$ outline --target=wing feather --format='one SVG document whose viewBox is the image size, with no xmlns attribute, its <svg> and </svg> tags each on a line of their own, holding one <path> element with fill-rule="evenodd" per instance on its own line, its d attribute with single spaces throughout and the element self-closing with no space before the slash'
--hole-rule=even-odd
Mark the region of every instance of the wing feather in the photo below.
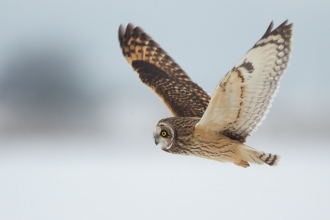
<svg viewBox="0 0 330 220">
<path fill-rule="evenodd" d="M 140 80 L 153 90 L 161 99 L 169 109 L 174 116 L 185 117 L 202 117 L 209 103 L 210 97 L 204 90 L 191 80 L 187 74 L 182 69 L 156 42 L 139 27 L 134 28 L 132 24 L 128 24 L 125 30 L 121 25 L 118 34 L 120 45 L 124 56 L 128 62 L 139 75 Z"/>
<path fill-rule="evenodd" d="M 268 111 L 280 85 L 279 81 L 282 77 L 284 72 L 287 68 L 291 50 L 292 24 L 288 24 L 287 20 L 273 31 L 273 21 L 269 26 L 266 32 L 261 38 L 219 83 L 214 92 L 209 105 L 202 118 L 196 126 L 201 126 L 211 130 L 218 131 L 233 139 L 245 142 L 247 136 L 252 134 L 261 123 Z"/>
</svg>

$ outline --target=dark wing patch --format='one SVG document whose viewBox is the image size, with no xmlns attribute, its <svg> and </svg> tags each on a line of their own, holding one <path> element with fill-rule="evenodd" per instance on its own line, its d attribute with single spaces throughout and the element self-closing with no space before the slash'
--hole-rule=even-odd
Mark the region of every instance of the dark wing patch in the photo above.
<svg viewBox="0 0 330 220">
<path fill-rule="evenodd" d="M 210 98 L 206 92 L 189 78 L 189 77 L 173 59 L 149 36 L 140 28 L 138 27 L 133 28 L 133 24 L 128 24 L 126 30 L 120 25 L 118 37 L 123 54 L 128 62 L 139 75 L 141 81 L 153 90 L 164 102 L 174 116 L 185 117 L 202 117 L 202 116 L 208 105 Z"/>
<path fill-rule="evenodd" d="M 142 82 L 154 90 L 160 97 L 172 113 L 173 115 L 183 117 L 202 117 L 208 103 L 209 97 L 204 91 L 200 89 L 198 85 L 191 81 L 179 80 L 173 77 L 169 77 L 164 71 L 147 62 L 143 61 L 133 61 L 132 66 L 137 71 Z"/>
</svg>

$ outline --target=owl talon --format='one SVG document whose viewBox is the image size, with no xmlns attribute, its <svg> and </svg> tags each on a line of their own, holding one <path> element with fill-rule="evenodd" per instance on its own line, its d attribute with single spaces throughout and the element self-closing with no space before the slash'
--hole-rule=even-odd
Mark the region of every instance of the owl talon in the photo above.
<svg viewBox="0 0 330 220">
<path fill-rule="evenodd" d="M 250 166 L 248 162 L 243 160 L 239 161 L 241 162 L 234 162 L 235 165 L 240 166 L 244 168 L 246 168 Z"/>
</svg>

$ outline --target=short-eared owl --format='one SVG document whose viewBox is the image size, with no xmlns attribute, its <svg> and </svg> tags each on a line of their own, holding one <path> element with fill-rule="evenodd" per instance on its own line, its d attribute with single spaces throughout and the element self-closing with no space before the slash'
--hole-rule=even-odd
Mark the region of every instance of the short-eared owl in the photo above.
<svg viewBox="0 0 330 220">
<path fill-rule="evenodd" d="M 155 143 L 163 150 L 170 153 L 195 156 L 223 162 L 232 162 L 238 166 L 249 167 L 249 162 L 259 164 L 265 163 L 271 166 L 276 165 L 279 160 L 279 156 L 259 151 L 244 144 L 247 138 L 261 123 L 267 113 L 279 86 L 279 82 L 288 65 L 291 49 L 292 25 L 286 21 L 272 31 L 273 21 L 269 26 L 264 35 L 223 78 L 217 86 L 211 98 L 203 89 L 193 82 L 175 61 L 149 36 L 141 28 L 128 24 L 126 30 L 120 25 L 119 32 L 119 41 L 123 54 L 128 62 L 139 75 L 140 80 L 149 87 L 157 94 L 170 110 L 174 117 L 163 119 L 158 122 L 154 135 Z"/>
</svg>

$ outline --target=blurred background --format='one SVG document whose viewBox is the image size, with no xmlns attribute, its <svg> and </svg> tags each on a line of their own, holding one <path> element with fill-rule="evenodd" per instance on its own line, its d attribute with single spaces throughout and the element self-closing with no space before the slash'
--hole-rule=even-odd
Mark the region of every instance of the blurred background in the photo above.
<svg viewBox="0 0 330 220">
<path fill-rule="evenodd" d="M 2 0 L 0 10 L 0 142 L 0 219 L 224 219 L 330 219 L 330 172 L 329 147 L 330 78 L 328 61 L 330 50 L 329 1 L 318 0 L 236 1 L 114 1 L 110 0 L 78 1 Z M 294 23 L 294 46 L 291 62 L 269 114 L 259 129 L 248 139 L 247 144 L 260 150 L 281 155 L 282 159 L 278 167 L 259 166 L 253 165 L 247 169 L 197 158 L 167 154 L 155 146 L 152 134 L 158 120 L 170 116 L 169 112 L 158 98 L 140 82 L 137 75 L 127 63 L 120 51 L 117 36 L 118 26 L 130 22 L 140 26 L 156 40 L 180 65 L 192 78 L 210 94 L 220 80 L 265 32 L 272 19 L 276 27 L 286 19 Z"/>
</svg>

